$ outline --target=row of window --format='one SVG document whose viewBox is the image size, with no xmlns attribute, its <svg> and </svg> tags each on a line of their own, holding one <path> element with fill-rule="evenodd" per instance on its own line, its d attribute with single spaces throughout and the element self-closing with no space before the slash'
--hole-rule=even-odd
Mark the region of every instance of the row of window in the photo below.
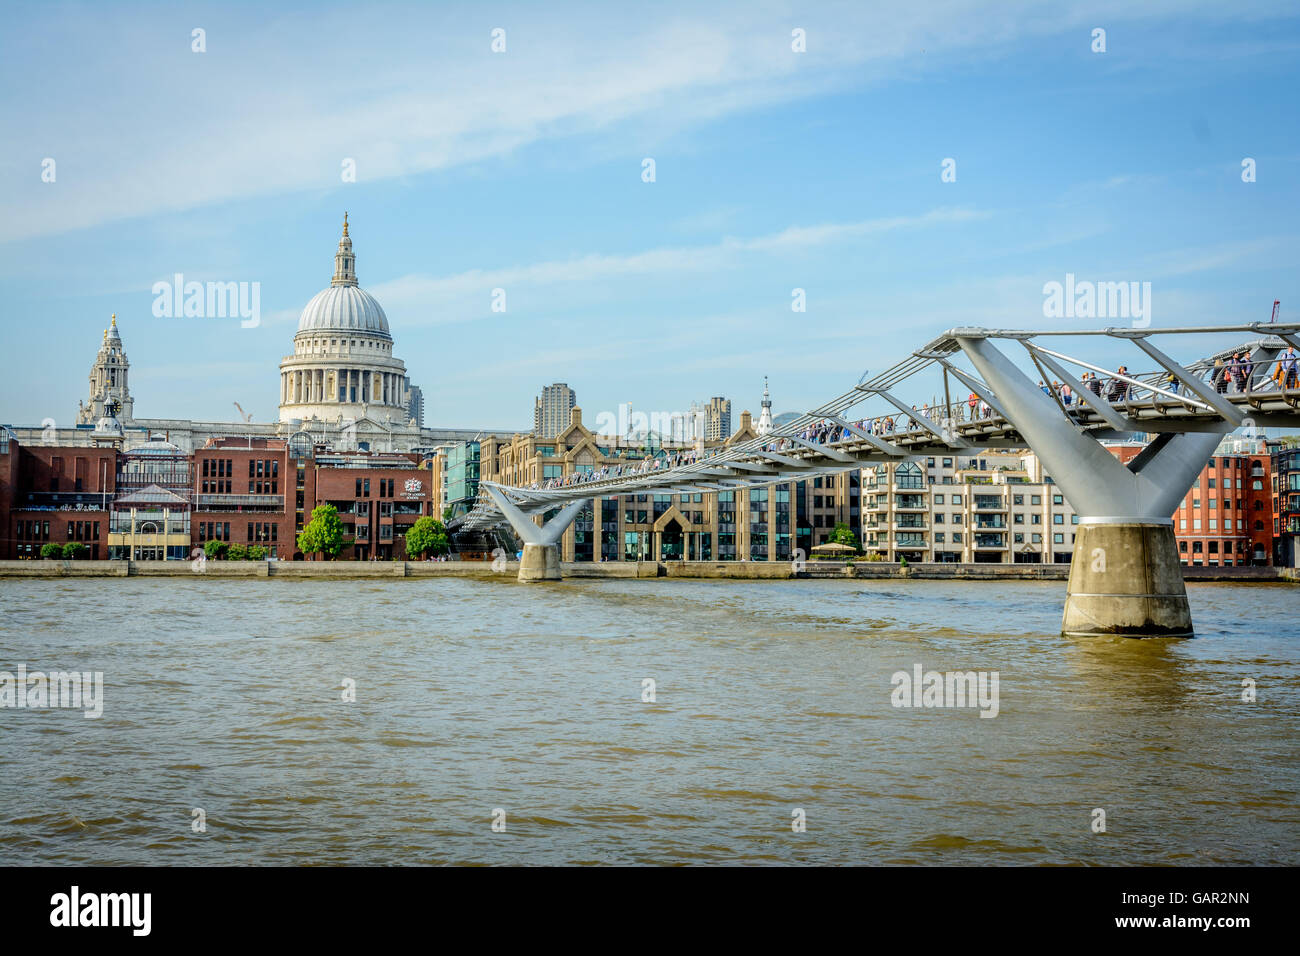
<svg viewBox="0 0 1300 956">
<path fill-rule="evenodd" d="M 395 491 L 395 478 L 379 478 L 378 483 L 378 497 L 394 497 Z M 370 478 L 356 478 L 355 483 L 355 498 L 371 497 Z"/>
<path fill-rule="evenodd" d="M 976 534 L 973 539 L 976 546 L 999 547 L 1005 543 L 1002 534 Z M 949 540 L 947 532 L 936 532 L 933 536 L 934 544 L 939 545 L 948 543 L 963 544 L 963 532 L 952 532 Z M 924 536 L 917 534 L 899 534 L 896 540 L 900 546 L 925 547 Z M 1042 534 L 1032 532 L 1028 538 L 1032 544 L 1042 544 Z M 1065 544 L 1065 533 L 1053 533 L 1053 542 L 1057 544 Z M 1013 544 L 1025 544 L 1025 533 L 1014 533 Z M 868 543 L 873 546 L 878 544 L 878 540 L 873 536 Z M 1073 543 L 1075 536 L 1071 534 L 1069 543 Z"/>
<path fill-rule="evenodd" d="M 69 541 L 98 541 L 100 536 L 98 521 L 74 521 L 67 524 L 67 536 Z"/>
<path fill-rule="evenodd" d="M 1207 500 L 1207 506 L 1209 510 L 1233 510 L 1233 499 L 1229 498 L 1222 499 L 1222 509 L 1218 508 L 1219 499 L 1211 498 Z M 1195 510 L 1201 508 L 1201 499 L 1197 498 L 1192 498 L 1192 509 Z M 1257 499 L 1254 503 L 1254 510 L 1258 511 L 1263 510 L 1263 503 Z M 1236 500 L 1236 509 L 1241 510 L 1244 506 L 1244 501 L 1240 498 Z M 1180 506 L 1186 511 L 1186 498 Z"/>
<path fill-rule="evenodd" d="M 1195 517 L 1192 521 L 1192 531 L 1202 531 L 1202 519 Z M 1208 518 L 1208 530 L 1219 530 L 1218 518 Z M 1265 530 L 1264 520 L 1255 519 L 1254 524 L 1254 530 Z M 1232 519 L 1226 517 L 1223 523 L 1222 530 L 1232 530 Z M 1179 531 L 1186 531 L 1188 522 L 1186 518 L 1179 518 Z M 1237 518 L 1236 530 L 1245 531 L 1245 521 Z"/>
</svg>

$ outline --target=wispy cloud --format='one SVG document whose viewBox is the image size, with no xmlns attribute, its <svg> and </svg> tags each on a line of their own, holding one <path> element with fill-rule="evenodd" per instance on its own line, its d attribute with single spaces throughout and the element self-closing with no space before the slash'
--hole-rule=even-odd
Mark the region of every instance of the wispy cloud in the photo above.
<svg viewBox="0 0 1300 956">
<path fill-rule="evenodd" d="M 377 285 L 371 290 L 390 310 L 411 315 L 408 325 L 456 321 L 484 316 L 490 291 L 495 288 L 510 290 L 528 286 L 595 282 L 637 276 L 714 272 L 738 266 L 749 255 L 793 255 L 812 249 L 901 230 L 959 224 L 989 217 L 990 212 L 963 208 L 940 208 L 915 216 L 903 216 L 812 226 L 792 226 L 777 233 L 749 238 L 728 237 L 709 245 L 663 248 L 621 255 L 592 255 L 489 270 L 471 270 L 447 277 L 411 275 Z M 473 298 L 482 307 L 469 313 L 452 307 Z"/>
<path fill-rule="evenodd" d="M 205 18 L 207 53 L 191 52 L 191 17 L 124 18 L 116 8 L 82 7 L 76 17 L 10 16 L 0 47 L 0 87 L 6 91 L 1 117 L 8 142 L 22 144 L 0 161 L 0 205 L 6 209 L 6 241 L 278 192 L 340 189 L 342 161 L 353 158 L 361 182 L 413 175 L 504 157 L 532 143 L 619 132 L 625 140 L 629 121 L 660 135 L 701 121 L 914 73 L 946 51 L 952 58 L 990 58 L 1017 41 L 1074 28 L 1100 14 L 1114 23 L 1138 15 L 1124 3 L 1055 5 L 1047 12 L 1029 0 L 989 5 L 962 1 L 891 8 L 888 18 L 852 4 L 810 13 L 799 4 L 737 5 L 715 10 L 665 6 L 652 18 L 593 6 L 568 19 L 524 7 L 493 11 L 507 27 L 507 52 L 490 51 L 489 22 L 474 7 L 394 8 L 374 6 L 362 17 L 354 7 L 272 11 L 243 6 L 212 11 Z M 1214 12 L 1215 4 L 1160 1 L 1143 6 L 1142 17 L 1180 6 L 1180 17 Z M 789 47 L 792 23 L 808 30 L 808 53 L 795 55 Z M 57 182 L 42 183 L 40 162 L 48 156 L 57 162 Z M 589 146 L 576 163 L 600 152 Z"/>
</svg>

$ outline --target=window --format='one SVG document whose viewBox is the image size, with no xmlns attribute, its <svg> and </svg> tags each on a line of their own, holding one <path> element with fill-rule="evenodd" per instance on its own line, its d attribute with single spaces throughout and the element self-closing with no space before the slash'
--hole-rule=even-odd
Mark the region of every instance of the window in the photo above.
<svg viewBox="0 0 1300 956">
<path fill-rule="evenodd" d="M 1053 539 L 1054 543 L 1058 544 L 1062 544 L 1064 541 L 1064 537 L 1062 533 L 1057 533 L 1053 535 Z"/>
<path fill-rule="evenodd" d="M 895 473 L 895 483 L 899 488 L 912 489 L 919 489 L 925 487 L 920 467 L 910 460 L 898 466 Z"/>
<path fill-rule="evenodd" d="M 1017 506 L 1023 505 L 1024 501 L 1024 494 L 1019 494 L 1017 495 L 1013 495 L 1013 504 Z"/>
<path fill-rule="evenodd" d="M 1059 494 L 1055 494 L 1053 497 L 1053 505 L 1063 505 L 1063 496 Z"/>
<path fill-rule="evenodd" d="M 1031 533 L 1031 543 L 1036 544 L 1040 544 L 1042 540 L 1041 534 L 1035 533 Z"/>
<path fill-rule="evenodd" d="M 962 543 L 962 534 L 958 532 L 954 532 L 952 536 L 952 543 L 957 544 Z"/>
<path fill-rule="evenodd" d="M 1064 524 L 1063 515 L 1059 513 L 1054 513 L 1052 516 L 1052 523 L 1055 525 L 1059 525 Z"/>
<path fill-rule="evenodd" d="M 962 505 L 962 496 L 959 494 L 952 494 L 952 505 Z"/>
<path fill-rule="evenodd" d="M 935 544 L 941 544 L 945 543 L 945 532 L 938 532 L 933 535 Z"/>
<path fill-rule="evenodd" d="M 1031 495 L 1031 505 L 1040 506 L 1042 502 L 1040 495 Z"/>
</svg>

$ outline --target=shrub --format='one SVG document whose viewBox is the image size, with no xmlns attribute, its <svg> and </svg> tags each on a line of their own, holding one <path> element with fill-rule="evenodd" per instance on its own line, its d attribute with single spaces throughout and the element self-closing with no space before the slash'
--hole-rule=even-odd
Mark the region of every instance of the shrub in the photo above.
<svg viewBox="0 0 1300 956">
<path fill-rule="evenodd" d="M 265 560 L 268 553 L 267 548 L 259 545 L 251 545 L 246 550 L 246 560 Z"/>
<path fill-rule="evenodd" d="M 234 561 L 241 561 L 246 559 L 248 550 L 246 546 L 238 543 L 231 543 L 227 548 L 224 555 L 226 559 Z"/>
<path fill-rule="evenodd" d="M 62 558 L 72 560 L 79 558 L 83 558 L 89 551 L 88 547 L 82 542 L 70 542 L 63 546 L 62 551 Z"/>
<path fill-rule="evenodd" d="M 207 558 L 211 560 L 223 558 L 228 546 L 223 542 L 213 540 L 209 540 L 203 546 L 203 550 Z"/>
<path fill-rule="evenodd" d="M 40 556 L 45 559 L 57 559 L 63 557 L 63 546 L 56 543 L 51 542 L 43 545 L 40 550 Z"/>
</svg>

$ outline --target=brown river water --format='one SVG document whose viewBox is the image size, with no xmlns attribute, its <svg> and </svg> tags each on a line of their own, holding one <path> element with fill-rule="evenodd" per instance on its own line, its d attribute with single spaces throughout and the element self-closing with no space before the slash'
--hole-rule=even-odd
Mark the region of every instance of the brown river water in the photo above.
<svg viewBox="0 0 1300 956">
<path fill-rule="evenodd" d="M 1198 637 L 1191 640 L 1078 640 L 1059 636 L 1063 582 L 573 580 L 529 587 L 512 581 L 439 579 L 319 581 L 132 578 L 0 581 L 0 671 L 103 671 L 103 716 L 91 720 L 75 709 L 0 707 L 0 864 L 693 864 L 1300 864 L 1300 589 L 1289 586 L 1194 584 L 1189 590 Z M 998 715 L 985 719 L 976 708 L 895 708 L 891 674 L 923 670 L 998 672 Z M 1244 679 L 1255 681 L 1256 701 L 1242 701 Z M 1096 809 L 1105 810 L 1105 832 L 1093 832 Z M 643 680 L 654 680 L 654 701 L 643 700 Z M 195 809 L 203 810 L 207 830 L 195 833 Z"/>
</svg>

